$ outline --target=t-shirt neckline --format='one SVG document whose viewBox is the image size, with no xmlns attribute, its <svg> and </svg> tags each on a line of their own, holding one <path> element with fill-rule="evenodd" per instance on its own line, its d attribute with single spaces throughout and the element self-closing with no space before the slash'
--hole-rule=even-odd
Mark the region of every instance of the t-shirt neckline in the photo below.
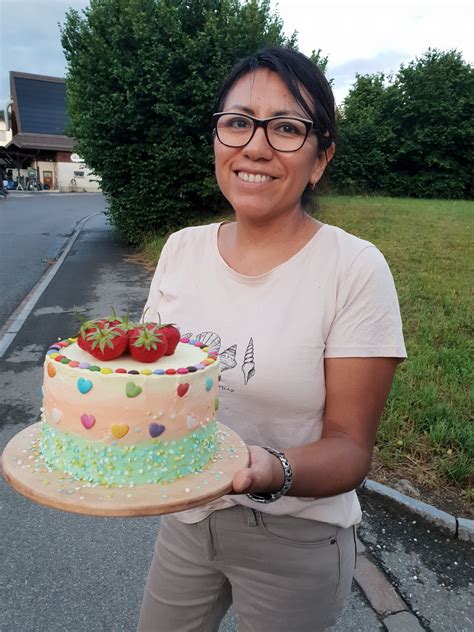
<svg viewBox="0 0 474 632">
<path fill-rule="evenodd" d="M 288 259 L 267 271 L 258 275 L 246 275 L 238 272 L 231 267 L 224 259 L 220 252 L 218 244 L 218 234 L 220 226 L 229 222 L 223 221 L 214 224 L 214 228 L 212 238 L 212 244 L 214 255 L 221 266 L 231 275 L 236 279 L 249 284 L 261 282 L 277 272 L 291 265 L 305 254 L 313 245 L 318 239 L 321 233 L 326 231 L 329 226 L 328 224 L 322 224 L 318 230 L 303 247 Z"/>
</svg>

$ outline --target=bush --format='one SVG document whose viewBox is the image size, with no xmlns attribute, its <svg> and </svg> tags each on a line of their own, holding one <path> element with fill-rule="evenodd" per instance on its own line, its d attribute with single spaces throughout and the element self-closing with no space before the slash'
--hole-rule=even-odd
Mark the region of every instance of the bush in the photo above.
<svg viewBox="0 0 474 632">
<path fill-rule="evenodd" d="M 340 123 L 340 137 L 339 150 L 331 170 L 332 182 L 338 191 L 353 193 L 382 193 L 398 196 L 428 198 L 473 198 L 472 170 L 474 127 L 471 113 L 474 78 L 473 70 L 456 51 L 442 52 L 429 49 L 422 57 L 401 68 L 393 80 L 381 74 L 358 76 L 339 113 Z"/>
</svg>

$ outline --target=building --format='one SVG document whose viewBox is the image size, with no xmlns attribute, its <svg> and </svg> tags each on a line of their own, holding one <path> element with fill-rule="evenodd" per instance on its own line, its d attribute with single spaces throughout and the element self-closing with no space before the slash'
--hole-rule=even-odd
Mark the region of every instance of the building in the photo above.
<svg viewBox="0 0 474 632">
<path fill-rule="evenodd" d="M 97 191 L 101 189 L 97 178 L 93 175 L 79 156 L 74 151 L 75 140 L 66 134 L 68 119 L 65 80 L 61 78 L 10 71 L 11 106 L 10 122 L 11 130 L 11 139 L 0 150 L 0 164 L 9 177 L 19 189 L 41 188 L 59 191 Z"/>
</svg>

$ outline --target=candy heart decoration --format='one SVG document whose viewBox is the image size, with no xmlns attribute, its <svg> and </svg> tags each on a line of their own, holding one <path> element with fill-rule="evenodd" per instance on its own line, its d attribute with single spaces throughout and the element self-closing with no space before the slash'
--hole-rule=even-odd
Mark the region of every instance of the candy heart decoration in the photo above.
<svg viewBox="0 0 474 632">
<path fill-rule="evenodd" d="M 178 385 L 177 389 L 177 393 L 179 397 L 183 397 L 188 391 L 189 387 L 189 384 L 187 383 L 182 383 Z"/>
<path fill-rule="evenodd" d="M 93 384 L 92 381 L 81 377 L 77 381 L 77 385 L 78 389 L 82 394 L 86 394 L 93 388 Z"/>
<path fill-rule="evenodd" d="M 199 422 L 197 418 L 191 415 L 188 415 L 187 420 L 187 425 L 188 429 L 192 430 L 196 428 L 198 426 Z"/>
<path fill-rule="evenodd" d="M 126 424 L 113 424 L 111 428 L 111 432 L 114 437 L 118 439 L 119 439 L 123 437 L 127 434 L 129 430 L 129 426 Z"/>
<path fill-rule="evenodd" d="M 213 379 L 211 378 L 207 378 L 205 382 L 205 387 L 207 391 L 210 391 L 212 389 L 213 383 Z"/>
<path fill-rule="evenodd" d="M 88 429 L 88 430 L 92 428 L 96 422 L 96 420 L 95 416 L 84 413 L 81 416 L 81 421 L 84 427 L 84 428 Z"/>
<path fill-rule="evenodd" d="M 149 433 L 152 438 L 155 438 L 160 436 L 165 430 L 166 429 L 164 425 L 155 423 L 151 423 L 149 426 Z"/>
<path fill-rule="evenodd" d="M 132 398 L 133 398 L 141 394 L 142 390 L 142 388 L 134 383 L 135 382 L 128 382 L 126 385 L 126 393 L 127 397 Z"/>
<path fill-rule="evenodd" d="M 55 377 L 56 373 L 56 369 L 52 364 L 48 364 L 47 369 L 48 376 L 52 378 Z"/>
<path fill-rule="evenodd" d="M 51 418 L 53 422 L 57 424 L 61 420 L 62 416 L 62 412 L 58 409 L 57 408 L 53 408 L 51 411 Z"/>
</svg>

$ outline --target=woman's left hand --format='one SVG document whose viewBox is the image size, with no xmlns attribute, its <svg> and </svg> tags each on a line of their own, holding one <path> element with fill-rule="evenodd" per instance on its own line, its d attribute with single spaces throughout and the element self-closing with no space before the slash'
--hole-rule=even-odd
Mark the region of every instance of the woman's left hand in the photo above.
<svg viewBox="0 0 474 632">
<path fill-rule="evenodd" d="M 255 493 L 276 492 L 282 488 L 284 481 L 284 473 L 280 460 L 259 446 L 248 446 L 249 454 L 249 462 L 248 466 L 237 471 L 233 478 L 233 492 L 239 494 L 249 492 Z"/>
</svg>

